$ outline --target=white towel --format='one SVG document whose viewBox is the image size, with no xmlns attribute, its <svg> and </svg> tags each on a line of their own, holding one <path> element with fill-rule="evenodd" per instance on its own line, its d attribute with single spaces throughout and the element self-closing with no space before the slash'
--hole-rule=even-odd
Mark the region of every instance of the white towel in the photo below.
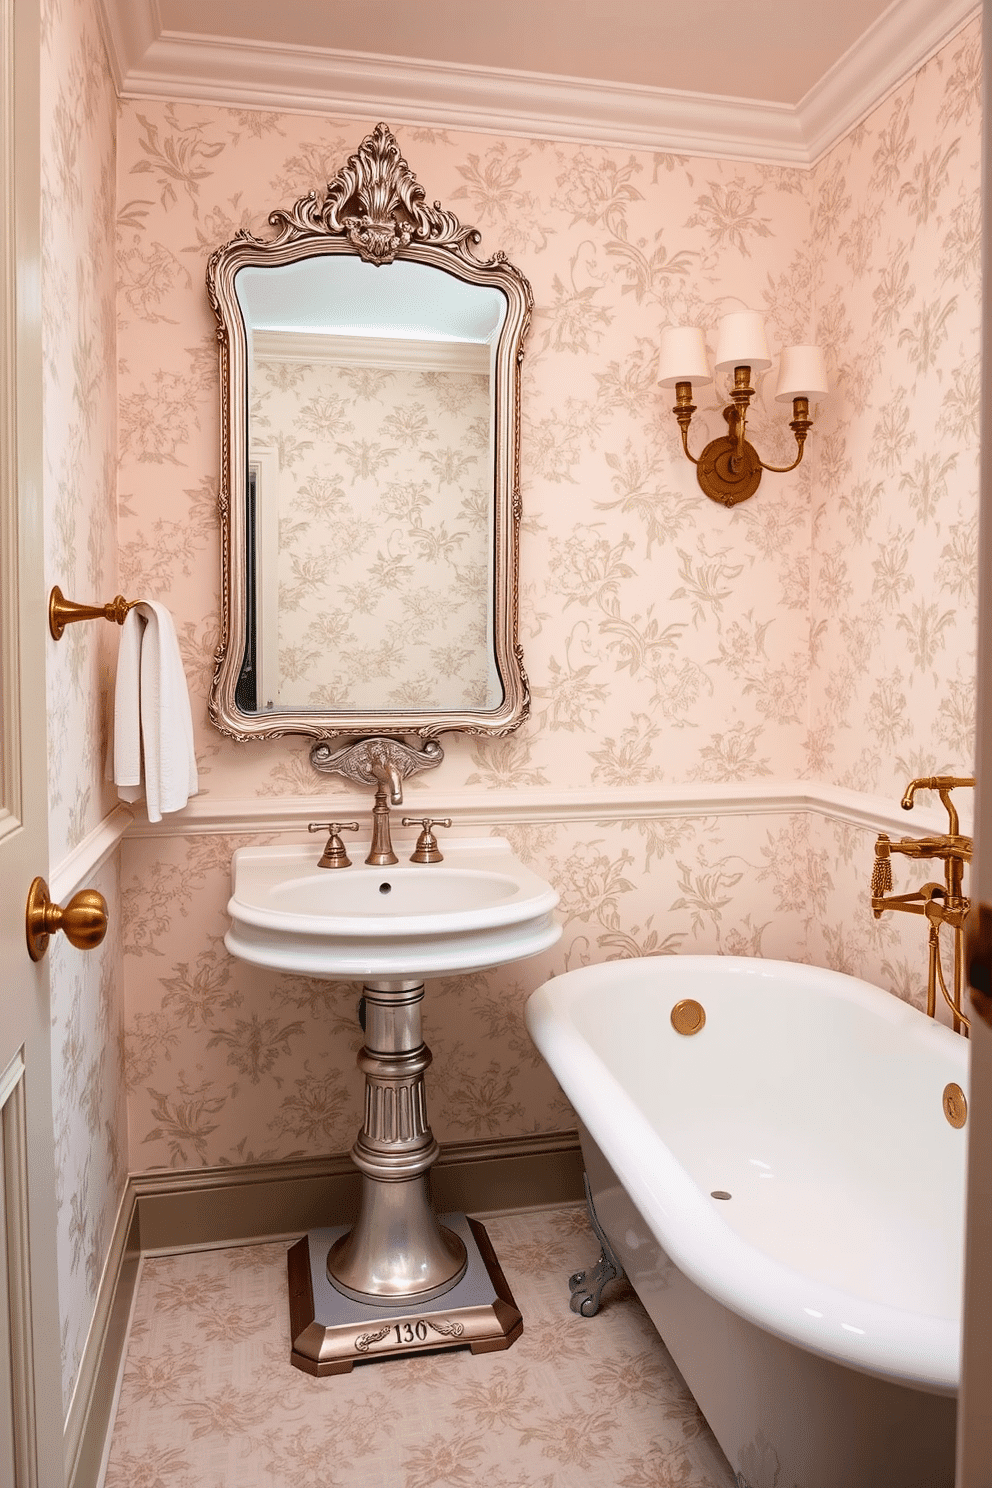
<svg viewBox="0 0 992 1488">
<path fill-rule="evenodd" d="M 180 810 L 199 790 L 188 689 L 172 618 L 167 608 L 156 601 L 142 601 L 129 611 L 122 630 L 115 695 L 114 778 L 121 800 L 134 802 L 144 793 L 149 821 L 160 821 L 162 813 Z"/>
</svg>

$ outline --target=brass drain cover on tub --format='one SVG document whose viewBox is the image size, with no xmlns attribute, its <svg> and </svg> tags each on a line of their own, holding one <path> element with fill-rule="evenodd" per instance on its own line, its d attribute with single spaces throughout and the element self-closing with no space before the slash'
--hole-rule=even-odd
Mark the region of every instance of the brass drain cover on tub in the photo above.
<svg viewBox="0 0 992 1488">
<path fill-rule="evenodd" d="M 957 1083 L 951 1082 L 946 1085 L 943 1091 L 942 1100 L 943 1108 L 946 1119 L 955 1129 L 964 1127 L 967 1117 L 967 1101 L 963 1091 Z"/>
<path fill-rule="evenodd" d="M 688 1036 L 698 1033 L 705 1024 L 705 1011 L 700 1003 L 693 999 L 683 999 L 676 1003 L 672 1008 L 670 1017 L 673 1028 L 681 1035 Z"/>
</svg>

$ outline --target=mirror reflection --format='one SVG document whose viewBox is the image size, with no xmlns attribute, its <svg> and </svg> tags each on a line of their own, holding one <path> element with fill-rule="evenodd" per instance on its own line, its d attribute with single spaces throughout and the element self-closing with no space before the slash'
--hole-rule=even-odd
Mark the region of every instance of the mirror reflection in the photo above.
<svg viewBox="0 0 992 1488">
<path fill-rule="evenodd" d="M 507 310 L 506 297 L 495 287 L 469 284 L 419 263 L 372 264 L 339 254 L 279 266 L 244 266 L 234 280 L 248 346 L 248 495 L 255 594 L 237 696 L 244 711 L 412 709 L 435 711 L 494 708 L 503 691 L 495 664 L 492 601 L 494 407 L 492 393 L 496 348 Z"/>
</svg>

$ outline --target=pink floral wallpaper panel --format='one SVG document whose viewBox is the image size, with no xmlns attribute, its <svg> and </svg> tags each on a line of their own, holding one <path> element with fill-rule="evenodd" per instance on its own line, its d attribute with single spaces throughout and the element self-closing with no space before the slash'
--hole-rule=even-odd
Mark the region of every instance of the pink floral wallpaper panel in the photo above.
<svg viewBox="0 0 992 1488">
<path fill-rule="evenodd" d="M 361 1126 L 363 1082 L 354 1062 L 362 1040 L 356 1016 L 360 984 L 281 975 L 235 960 L 223 949 L 232 851 L 249 839 L 233 835 L 137 839 L 124 845 L 122 882 L 126 914 L 123 931 L 129 993 L 126 1039 L 130 1158 L 132 1170 L 266 1161 L 347 1151 Z M 428 1083 L 432 1127 L 440 1142 L 500 1138 L 571 1129 L 576 1119 L 524 1028 L 523 1008 L 529 994 L 552 974 L 619 956 L 712 952 L 803 959 L 806 926 L 825 906 L 830 874 L 824 872 L 816 899 L 805 897 L 810 830 L 805 815 L 753 816 L 557 823 L 504 829 L 516 852 L 561 890 L 562 941 L 546 954 L 484 973 L 428 982 L 424 1035 L 435 1056 Z M 414 836 L 396 833 L 397 852 L 408 855 Z"/>
<path fill-rule="evenodd" d="M 811 604 L 812 706 L 809 770 L 812 777 L 899 798 L 909 777 L 937 773 L 971 774 L 973 763 L 977 564 L 980 319 L 980 102 L 981 28 L 977 18 L 832 151 L 814 170 L 813 256 L 819 338 L 828 350 L 836 390 L 825 407 L 814 478 Z"/>
<path fill-rule="evenodd" d="M 530 721 L 507 740 L 446 740 L 445 787 L 457 791 L 625 787 L 661 803 L 670 784 L 816 778 L 898 798 L 909 773 L 969 766 L 974 657 L 975 379 L 965 374 L 979 353 L 973 251 L 978 185 L 977 28 L 972 24 L 811 171 L 411 129 L 396 131 L 427 191 L 483 229 L 485 252 L 503 246 L 533 282 L 537 309 L 524 367 L 521 635 L 535 703 Z M 129 587 L 161 597 L 176 613 L 192 688 L 205 790 L 216 797 L 341 795 L 342 785 L 314 780 L 300 739 L 245 747 L 212 733 L 203 713 L 217 628 L 217 413 L 213 331 L 201 284 L 210 249 L 332 175 L 365 131 L 330 120 L 174 104 L 124 105 L 120 139 L 121 540 Z M 433 1123 L 441 1140 L 561 1129 L 573 1119 L 526 1041 L 519 1015 L 528 992 L 548 973 L 613 956 L 707 950 L 825 961 L 918 999 L 926 966 L 910 926 L 872 919 L 867 904 L 872 834 L 801 814 L 572 821 L 507 830 L 517 849 L 561 890 L 565 937 L 548 957 L 428 993 Z M 247 837 L 182 837 L 137 838 L 126 846 L 130 1154 L 135 1167 L 246 1161 L 347 1147 L 358 1125 L 353 989 L 302 985 L 233 964 L 222 949 L 229 855 Z M 659 334 L 665 323 L 700 322 L 711 331 L 726 309 L 764 309 L 773 348 L 819 335 L 837 385 L 814 429 L 809 459 L 790 476 L 766 476 L 756 499 L 728 513 L 700 493 L 655 374 Z M 774 369 L 762 382 L 752 437 L 770 463 L 789 460 L 788 422 L 772 399 Z M 721 430 L 722 387 L 702 390 L 693 449 Z"/>
<path fill-rule="evenodd" d="M 106 603 L 116 592 L 116 353 L 115 292 L 116 98 L 106 59 L 95 4 L 84 1 L 43 6 L 42 101 L 42 216 L 44 515 L 47 579 L 76 601 Z M 63 1396 L 68 1408 L 126 1175 L 126 1114 L 122 1068 L 123 997 L 116 860 L 86 880 L 107 898 L 111 931 L 100 950 L 83 955 L 59 939 L 50 952 L 54 1126 L 55 1130 Z M 101 821 L 114 803 L 103 776 L 116 639 L 112 626 L 92 623 L 69 626 L 60 642 L 50 641 L 47 662 L 49 777 L 49 859 L 54 871 Z"/>
<path fill-rule="evenodd" d="M 768 499 L 730 513 L 705 498 L 680 450 L 667 396 L 656 387 L 657 341 L 665 323 L 693 318 L 713 328 L 722 312 L 747 305 L 768 309 L 773 344 L 809 339 L 813 313 L 809 173 L 789 169 L 397 127 L 398 139 L 427 193 L 481 229 L 483 256 L 503 248 L 533 282 L 537 309 L 525 360 L 522 442 L 521 634 L 534 698 L 533 718 L 511 739 L 486 742 L 452 738 L 444 768 L 448 785 L 654 785 L 665 780 L 741 780 L 795 773 L 806 731 L 810 468 L 769 480 Z M 358 123 L 191 105 L 124 102 L 119 137 L 120 482 L 122 566 L 129 589 L 163 599 L 176 615 L 193 690 L 202 788 L 214 797 L 313 793 L 299 739 L 245 747 L 215 734 L 204 706 L 217 638 L 219 569 L 216 500 L 219 448 L 216 342 L 203 284 L 207 255 L 243 225 L 264 233 L 267 211 L 327 182 L 368 131 Z M 792 439 L 765 386 L 755 425 L 770 459 L 780 462 Z M 703 390 L 696 443 L 720 431 L 723 388 Z"/>
</svg>

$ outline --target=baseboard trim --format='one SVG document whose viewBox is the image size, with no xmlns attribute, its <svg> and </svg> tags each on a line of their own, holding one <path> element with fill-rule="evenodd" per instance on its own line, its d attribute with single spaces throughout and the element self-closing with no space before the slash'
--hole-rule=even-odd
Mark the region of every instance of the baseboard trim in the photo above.
<svg viewBox="0 0 992 1488">
<path fill-rule="evenodd" d="M 118 1213 L 64 1429 L 65 1480 L 69 1488 L 91 1488 L 98 1480 L 114 1402 L 140 1264 L 140 1217 L 134 1188 L 128 1182 Z"/>
<path fill-rule="evenodd" d="M 301 1233 L 318 1226 L 350 1223 L 357 1213 L 361 1178 L 347 1154 L 334 1157 L 242 1166 L 214 1167 L 180 1173 L 160 1172 L 136 1175 L 132 1180 L 140 1214 L 141 1253 L 255 1240 L 268 1236 Z M 475 1213 L 552 1204 L 583 1197 L 581 1156 L 576 1132 L 541 1136 L 447 1144 L 431 1171 L 432 1198 L 438 1211 L 460 1210 Z"/>
<path fill-rule="evenodd" d="M 141 1257 L 150 1253 L 203 1248 L 302 1233 L 316 1226 L 348 1223 L 356 1214 L 361 1180 L 349 1156 L 131 1175 L 122 1199 L 65 1428 L 66 1481 L 69 1488 L 95 1488 L 99 1478 L 124 1352 Z M 521 1138 L 455 1143 L 445 1146 L 431 1173 L 432 1197 L 437 1210 L 484 1214 L 502 1210 L 535 1208 L 575 1202 L 583 1197 L 582 1158 L 576 1130 Z"/>
</svg>

